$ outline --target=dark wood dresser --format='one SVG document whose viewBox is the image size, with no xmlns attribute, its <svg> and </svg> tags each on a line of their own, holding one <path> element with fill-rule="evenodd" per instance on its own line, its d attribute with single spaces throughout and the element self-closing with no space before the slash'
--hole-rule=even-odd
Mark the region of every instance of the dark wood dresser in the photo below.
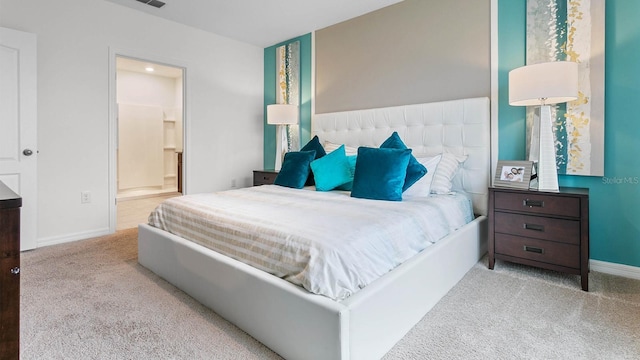
<svg viewBox="0 0 640 360">
<path fill-rule="evenodd" d="M 22 199 L 7 187 L 4 183 L 0 182 L 0 298 L 0 359 L 19 359 L 19 322 L 20 288 L 20 208 L 22 204 Z"/>
<path fill-rule="evenodd" d="M 582 289 L 588 292 L 589 250 L 589 198 L 588 189 L 578 188 L 560 188 L 560 192 L 548 192 L 520 190 L 501 188 L 489 188 L 489 223 L 489 268 L 493 269 L 497 259 L 573 274 L 580 275 Z"/>
<path fill-rule="evenodd" d="M 265 185 L 269 185 L 273 184 L 278 174 L 278 171 L 272 170 L 253 170 L 253 186 Z"/>
</svg>

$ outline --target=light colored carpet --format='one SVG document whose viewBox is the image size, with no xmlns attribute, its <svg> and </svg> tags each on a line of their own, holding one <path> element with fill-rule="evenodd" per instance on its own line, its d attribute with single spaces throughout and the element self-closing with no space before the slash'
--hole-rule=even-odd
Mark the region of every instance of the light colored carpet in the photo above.
<svg viewBox="0 0 640 360">
<path fill-rule="evenodd" d="M 38 249 L 22 254 L 21 335 L 21 359 L 276 359 L 280 357 L 248 335 L 141 266 L 137 262 L 137 229 L 129 229 L 106 237 Z M 591 293 L 580 291 L 578 277 L 498 261 L 495 271 L 488 270 L 484 258 L 384 358 L 387 359 L 640 359 L 640 282 L 593 272 L 590 276 Z"/>
</svg>

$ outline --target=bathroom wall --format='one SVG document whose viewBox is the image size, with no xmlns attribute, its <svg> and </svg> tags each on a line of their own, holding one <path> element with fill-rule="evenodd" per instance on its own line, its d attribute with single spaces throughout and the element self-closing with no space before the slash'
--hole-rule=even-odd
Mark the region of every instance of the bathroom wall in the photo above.
<svg viewBox="0 0 640 360">
<path fill-rule="evenodd" d="M 177 153 L 182 151 L 182 79 L 119 69 L 117 73 L 117 100 L 119 108 L 118 185 L 118 199 L 135 196 L 157 194 L 177 191 L 178 159 Z"/>
</svg>

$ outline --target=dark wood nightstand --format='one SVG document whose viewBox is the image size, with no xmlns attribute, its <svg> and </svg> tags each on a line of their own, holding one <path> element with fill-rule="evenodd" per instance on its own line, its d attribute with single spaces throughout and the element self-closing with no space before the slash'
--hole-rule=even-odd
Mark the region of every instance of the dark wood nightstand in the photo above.
<svg viewBox="0 0 640 360">
<path fill-rule="evenodd" d="M 499 188 L 490 188 L 488 213 L 489 227 L 489 268 L 493 269 L 497 259 L 573 274 L 580 275 L 582 289 L 588 292 L 589 250 L 589 190 L 581 188 L 560 188 L 560 192 L 545 192 Z"/>
<path fill-rule="evenodd" d="M 273 184 L 278 173 L 278 171 L 272 170 L 254 170 L 253 173 L 253 186 L 265 185 L 269 185 Z"/>
</svg>

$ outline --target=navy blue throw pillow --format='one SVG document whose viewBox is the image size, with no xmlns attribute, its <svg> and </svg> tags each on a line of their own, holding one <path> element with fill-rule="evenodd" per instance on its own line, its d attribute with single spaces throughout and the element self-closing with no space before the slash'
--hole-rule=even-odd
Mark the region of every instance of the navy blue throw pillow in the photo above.
<svg viewBox="0 0 640 360">
<path fill-rule="evenodd" d="M 319 159 L 326 155 L 326 151 L 320 143 L 318 136 L 316 135 L 304 146 L 302 147 L 300 151 L 306 151 L 315 150 L 315 159 Z M 307 186 L 315 185 L 314 173 L 310 173 L 310 174 L 305 184 Z"/>
<path fill-rule="evenodd" d="M 404 192 L 427 173 L 427 169 L 421 164 L 417 161 L 417 159 L 411 154 L 402 191 Z M 400 138 L 397 132 L 394 132 L 391 136 L 384 141 L 380 147 L 381 148 L 407 149 L 407 147 L 404 143 Z"/>
<path fill-rule="evenodd" d="M 306 181 L 310 173 L 310 164 L 314 159 L 316 154 L 314 150 L 309 151 L 289 152 L 285 154 L 282 167 L 275 179 L 273 184 L 287 187 L 300 189 L 304 187 Z"/>
<path fill-rule="evenodd" d="M 353 183 L 353 187 L 351 193 L 351 197 L 379 200 L 402 201 L 402 190 L 406 175 L 408 163 L 411 156 L 411 149 L 405 149 L 375 148 L 359 147 L 358 152 Z"/>
</svg>

